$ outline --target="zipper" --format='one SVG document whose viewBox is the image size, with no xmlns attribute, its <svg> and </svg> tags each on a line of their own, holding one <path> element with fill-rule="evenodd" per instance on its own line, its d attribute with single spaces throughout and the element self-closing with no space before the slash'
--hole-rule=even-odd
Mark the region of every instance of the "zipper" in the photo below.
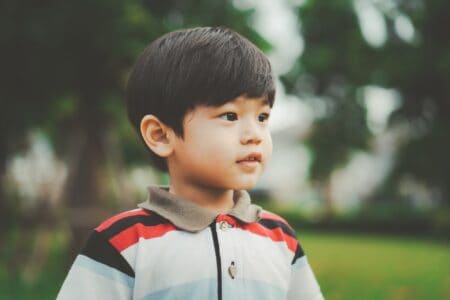
<svg viewBox="0 0 450 300">
<path fill-rule="evenodd" d="M 217 233 L 216 220 L 214 220 L 212 224 L 210 224 L 212 235 L 215 252 L 217 268 L 218 286 L 218 300 L 222 300 L 222 276 L 221 259 L 219 245 Z"/>
</svg>

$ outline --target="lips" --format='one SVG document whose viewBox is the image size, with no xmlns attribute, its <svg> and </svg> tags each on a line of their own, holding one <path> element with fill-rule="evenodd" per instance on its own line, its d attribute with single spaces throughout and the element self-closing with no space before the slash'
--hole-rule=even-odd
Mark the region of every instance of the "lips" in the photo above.
<svg viewBox="0 0 450 300">
<path fill-rule="evenodd" d="M 253 152 L 238 160 L 237 163 L 251 162 L 260 163 L 262 159 L 262 157 L 261 153 L 255 152 Z"/>
</svg>

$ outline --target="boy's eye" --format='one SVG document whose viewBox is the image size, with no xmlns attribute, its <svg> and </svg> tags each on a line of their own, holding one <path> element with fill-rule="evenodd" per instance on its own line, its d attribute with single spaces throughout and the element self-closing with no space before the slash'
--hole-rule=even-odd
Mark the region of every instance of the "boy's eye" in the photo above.
<svg viewBox="0 0 450 300">
<path fill-rule="evenodd" d="M 263 113 L 258 116 L 258 119 L 260 122 L 264 122 L 268 120 L 269 118 L 269 114 L 267 113 Z"/>
<path fill-rule="evenodd" d="M 237 114 L 232 112 L 227 112 L 223 114 L 219 117 L 221 118 L 228 121 L 234 121 L 238 119 L 237 116 Z"/>
</svg>

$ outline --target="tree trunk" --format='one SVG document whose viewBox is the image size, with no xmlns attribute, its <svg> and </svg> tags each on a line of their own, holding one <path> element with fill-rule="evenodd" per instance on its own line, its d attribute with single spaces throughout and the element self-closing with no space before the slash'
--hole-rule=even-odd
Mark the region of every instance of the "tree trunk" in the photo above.
<svg viewBox="0 0 450 300">
<path fill-rule="evenodd" d="M 69 220 L 71 236 L 71 241 L 68 252 L 68 262 L 71 263 L 84 244 L 88 236 L 96 226 L 110 214 L 106 208 L 106 202 L 102 196 L 104 195 L 101 177 L 101 169 L 104 163 L 105 144 L 104 141 L 104 126 L 99 115 L 92 111 L 81 116 L 82 121 L 77 122 L 70 146 L 70 150 L 69 175 L 66 184 L 66 201 L 67 213 Z"/>
</svg>

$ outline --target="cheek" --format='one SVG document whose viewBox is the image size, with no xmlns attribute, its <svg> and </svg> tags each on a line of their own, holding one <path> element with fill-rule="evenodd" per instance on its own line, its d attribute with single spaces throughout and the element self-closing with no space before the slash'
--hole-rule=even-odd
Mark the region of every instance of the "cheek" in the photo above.
<svg viewBox="0 0 450 300">
<path fill-rule="evenodd" d="M 234 153 L 233 148 L 233 143 L 230 139 L 230 137 L 227 132 L 215 131 L 211 131 L 203 129 L 204 130 L 199 130 L 196 135 L 190 135 L 189 146 L 186 150 L 189 151 L 191 159 L 197 162 L 211 162 L 224 160 L 228 160 L 232 158 Z"/>
<path fill-rule="evenodd" d="M 269 162 L 272 155 L 273 148 L 272 139 L 270 133 L 268 133 L 265 140 L 265 144 L 264 149 L 266 160 L 266 165 Z"/>
<path fill-rule="evenodd" d="M 235 147 L 233 147 L 233 143 L 223 134 L 217 134 L 208 141 L 205 141 L 203 152 L 203 157 L 208 156 L 209 160 L 215 161 L 228 160 L 232 158 L 235 153 Z"/>
</svg>

